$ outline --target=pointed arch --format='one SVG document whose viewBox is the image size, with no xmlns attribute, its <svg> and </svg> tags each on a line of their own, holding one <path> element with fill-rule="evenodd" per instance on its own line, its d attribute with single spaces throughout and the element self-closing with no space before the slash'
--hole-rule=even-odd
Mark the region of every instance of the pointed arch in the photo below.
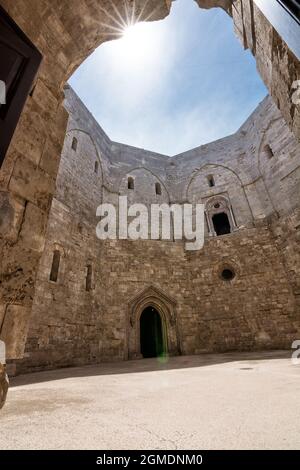
<svg viewBox="0 0 300 470">
<path fill-rule="evenodd" d="M 209 168 L 210 167 L 219 167 L 226 170 L 231 172 L 238 180 L 242 189 L 244 188 L 244 185 L 243 180 L 247 182 L 249 178 L 247 174 L 242 171 L 241 170 L 240 175 L 234 170 L 230 167 L 219 163 L 215 163 L 211 162 L 210 163 L 206 163 L 200 167 L 196 169 L 193 175 L 190 180 L 189 180 L 185 190 L 184 196 L 187 201 L 191 202 L 190 199 L 189 194 L 190 188 L 192 185 L 194 181 L 204 170 Z M 210 170 L 212 175 L 213 174 L 213 170 Z"/>
<path fill-rule="evenodd" d="M 169 355 L 178 355 L 181 351 L 179 334 L 177 324 L 176 305 L 176 301 L 169 296 L 156 286 L 150 285 L 139 293 L 129 301 L 128 307 L 127 344 L 127 357 L 132 358 L 136 358 L 141 357 L 140 338 L 140 319 L 143 312 L 147 307 L 153 307 L 160 314 L 163 325 L 163 332 L 166 351 Z"/>
<path fill-rule="evenodd" d="M 102 179 L 104 179 L 104 175 L 102 161 L 100 153 L 96 144 L 93 138 L 88 132 L 78 128 L 70 128 L 66 133 L 66 137 L 73 135 L 70 133 L 75 132 L 76 132 L 84 134 L 89 137 L 90 140 L 95 150 L 96 155 L 97 157 L 97 161 L 100 168 L 100 172 L 102 177 Z"/>
<path fill-rule="evenodd" d="M 169 192 L 165 184 L 160 177 L 151 170 L 143 166 L 129 168 L 125 175 L 123 175 L 119 178 L 118 187 L 120 192 L 122 185 L 122 184 L 125 178 L 132 177 L 134 172 L 141 170 L 142 170 L 150 174 L 155 178 L 157 183 L 159 183 L 161 187 L 165 192 L 168 198 L 170 201 L 170 197 Z"/>
</svg>

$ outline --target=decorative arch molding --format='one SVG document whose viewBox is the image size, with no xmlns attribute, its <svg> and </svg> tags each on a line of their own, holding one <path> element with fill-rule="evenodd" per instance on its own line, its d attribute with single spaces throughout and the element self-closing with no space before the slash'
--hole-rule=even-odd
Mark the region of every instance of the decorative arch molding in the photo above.
<svg viewBox="0 0 300 470">
<path fill-rule="evenodd" d="M 151 307 L 155 308 L 161 317 L 163 328 L 163 334 L 167 355 L 177 355 L 181 352 L 177 320 L 176 307 L 177 303 L 160 289 L 152 285 L 151 285 L 138 294 L 129 302 L 128 307 L 127 338 L 127 358 L 132 359 L 141 358 L 140 331 L 140 319 L 143 312 L 147 307 Z"/>
<path fill-rule="evenodd" d="M 88 132 L 78 128 L 71 128 L 73 129 L 69 129 L 66 133 L 66 136 L 71 135 L 72 132 L 78 132 L 84 134 L 89 137 L 95 150 L 98 162 L 99 162 L 102 179 L 104 176 L 103 167 L 102 162 L 98 148 L 93 138 Z"/>
<path fill-rule="evenodd" d="M 243 189 L 246 182 L 249 178 L 247 174 L 242 171 L 241 172 L 241 176 L 238 175 L 236 171 L 235 171 L 231 168 L 225 165 L 220 164 L 211 162 L 212 163 L 206 163 L 202 166 L 201 167 L 194 170 L 194 173 L 187 185 L 185 191 L 185 200 L 191 202 L 189 195 L 190 188 L 194 181 L 206 168 L 213 167 L 219 167 L 231 172 L 238 180 L 240 184 L 242 189 Z M 243 182 L 242 178 L 243 178 L 245 182 Z"/>
<path fill-rule="evenodd" d="M 66 257 L 66 251 L 62 244 L 61 244 L 57 242 L 53 242 L 50 246 L 50 249 L 59 251 L 60 252 L 62 257 Z"/>
<path fill-rule="evenodd" d="M 165 184 L 160 177 L 159 177 L 151 170 L 143 166 L 139 166 L 141 167 L 135 167 L 128 170 L 125 175 L 124 175 L 119 178 L 118 185 L 119 192 L 120 192 L 121 186 L 123 181 L 135 171 L 142 170 L 149 173 L 156 179 L 158 183 L 160 183 L 163 188 L 165 191 L 168 197 L 169 202 L 170 201 L 170 197 L 169 192 Z"/>
<path fill-rule="evenodd" d="M 221 208 L 231 204 L 230 203 L 229 198 L 223 195 L 215 195 L 217 196 L 213 196 L 207 200 L 206 205 L 206 209 L 209 210 L 213 210 L 216 212 L 220 211 L 216 209 L 215 210 L 214 206 L 216 203 L 220 203 L 221 204 Z"/>
<path fill-rule="evenodd" d="M 267 140 L 268 133 L 269 131 L 275 123 L 281 120 L 282 120 L 283 124 L 284 127 L 285 125 L 284 117 L 280 116 L 274 119 L 273 119 L 268 123 L 267 127 L 263 130 L 261 139 L 257 149 L 256 159 L 259 173 L 261 177 L 263 177 L 263 173 L 261 169 L 261 153 L 262 155 L 264 145 L 268 143 Z"/>
<path fill-rule="evenodd" d="M 274 124 L 281 120 L 283 121 L 283 125 L 285 125 L 284 117 L 280 116 L 278 118 L 272 119 L 264 130 L 259 144 L 257 150 L 256 158 L 257 166 L 259 174 L 264 186 L 267 195 L 271 205 L 274 212 L 278 216 L 280 215 L 279 214 L 274 203 L 273 199 L 271 195 L 270 186 L 268 183 L 268 179 L 266 176 L 265 172 L 262 171 L 261 164 L 261 157 L 263 152 L 263 148 L 267 143 L 267 137 L 270 130 Z"/>
<path fill-rule="evenodd" d="M 205 214 L 208 230 L 210 236 L 217 236 L 217 234 L 214 227 L 213 218 L 216 215 L 224 213 L 227 215 L 230 226 L 231 233 L 237 231 L 238 229 L 232 207 L 230 201 L 226 196 L 221 195 L 213 196 L 206 201 L 205 208 Z"/>
</svg>

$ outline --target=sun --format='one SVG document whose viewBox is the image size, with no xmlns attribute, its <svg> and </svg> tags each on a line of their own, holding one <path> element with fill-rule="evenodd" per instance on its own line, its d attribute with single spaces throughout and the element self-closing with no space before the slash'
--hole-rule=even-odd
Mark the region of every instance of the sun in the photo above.
<svg viewBox="0 0 300 470">
<path fill-rule="evenodd" d="M 140 22 L 126 27 L 123 31 L 122 36 L 118 42 L 120 53 L 124 59 L 131 63 L 135 63 L 141 65 L 152 59 L 158 52 L 156 47 L 157 41 L 153 32 L 153 28 L 147 23 Z"/>
<path fill-rule="evenodd" d="M 130 25 L 125 28 L 124 27 L 123 36 L 123 41 L 127 42 L 128 44 L 133 45 L 135 44 L 136 40 L 145 39 L 147 34 L 147 24 L 142 22 L 141 23 L 137 23 Z"/>
</svg>

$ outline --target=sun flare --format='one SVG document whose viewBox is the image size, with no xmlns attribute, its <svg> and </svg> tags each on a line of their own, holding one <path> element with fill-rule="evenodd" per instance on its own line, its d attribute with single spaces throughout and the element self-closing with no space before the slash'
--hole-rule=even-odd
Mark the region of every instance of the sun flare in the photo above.
<svg viewBox="0 0 300 470">
<path fill-rule="evenodd" d="M 157 48 L 157 40 L 153 34 L 153 28 L 147 23 L 140 22 L 130 25 L 125 28 L 124 29 L 118 45 L 120 49 L 120 53 L 124 59 L 130 62 L 130 63 L 143 64 L 152 59 L 158 53 Z"/>
</svg>

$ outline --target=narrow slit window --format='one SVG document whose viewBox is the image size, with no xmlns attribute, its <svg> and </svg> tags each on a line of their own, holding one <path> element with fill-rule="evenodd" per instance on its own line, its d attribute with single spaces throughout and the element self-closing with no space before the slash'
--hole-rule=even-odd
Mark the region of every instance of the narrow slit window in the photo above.
<svg viewBox="0 0 300 470">
<path fill-rule="evenodd" d="M 128 180 L 128 189 L 130 190 L 134 190 L 134 179 L 131 177 L 129 177 Z"/>
<path fill-rule="evenodd" d="M 162 194 L 161 187 L 160 183 L 156 183 L 155 185 L 155 189 L 156 195 L 160 195 Z"/>
<path fill-rule="evenodd" d="M 268 158 L 271 159 L 274 157 L 274 153 L 270 145 L 267 144 L 264 148 L 264 150 Z"/>
<path fill-rule="evenodd" d="M 99 165 L 98 161 L 95 161 L 94 170 L 95 174 L 98 174 L 99 166 Z"/>
<path fill-rule="evenodd" d="M 209 187 L 214 187 L 215 185 L 215 181 L 213 176 L 211 174 L 209 177 L 208 175 L 208 179 L 207 177 L 208 181 Z"/>
<path fill-rule="evenodd" d="M 86 291 L 91 291 L 92 289 L 92 266 L 90 265 L 87 266 L 86 281 Z"/>
<path fill-rule="evenodd" d="M 59 251 L 57 250 L 56 249 L 53 253 L 53 257 L 50 275 L 50 281 L 57 282 L 58 278 L 59 269 L 60 263 L 60 259 L 61 255 Z"/>
<path fill-rule="evenodd" d="M 72 141 L 72 151 L 73 149 L 76 153 L 77 149 L 78 141 L 75 136 Z"/>
</svg>

